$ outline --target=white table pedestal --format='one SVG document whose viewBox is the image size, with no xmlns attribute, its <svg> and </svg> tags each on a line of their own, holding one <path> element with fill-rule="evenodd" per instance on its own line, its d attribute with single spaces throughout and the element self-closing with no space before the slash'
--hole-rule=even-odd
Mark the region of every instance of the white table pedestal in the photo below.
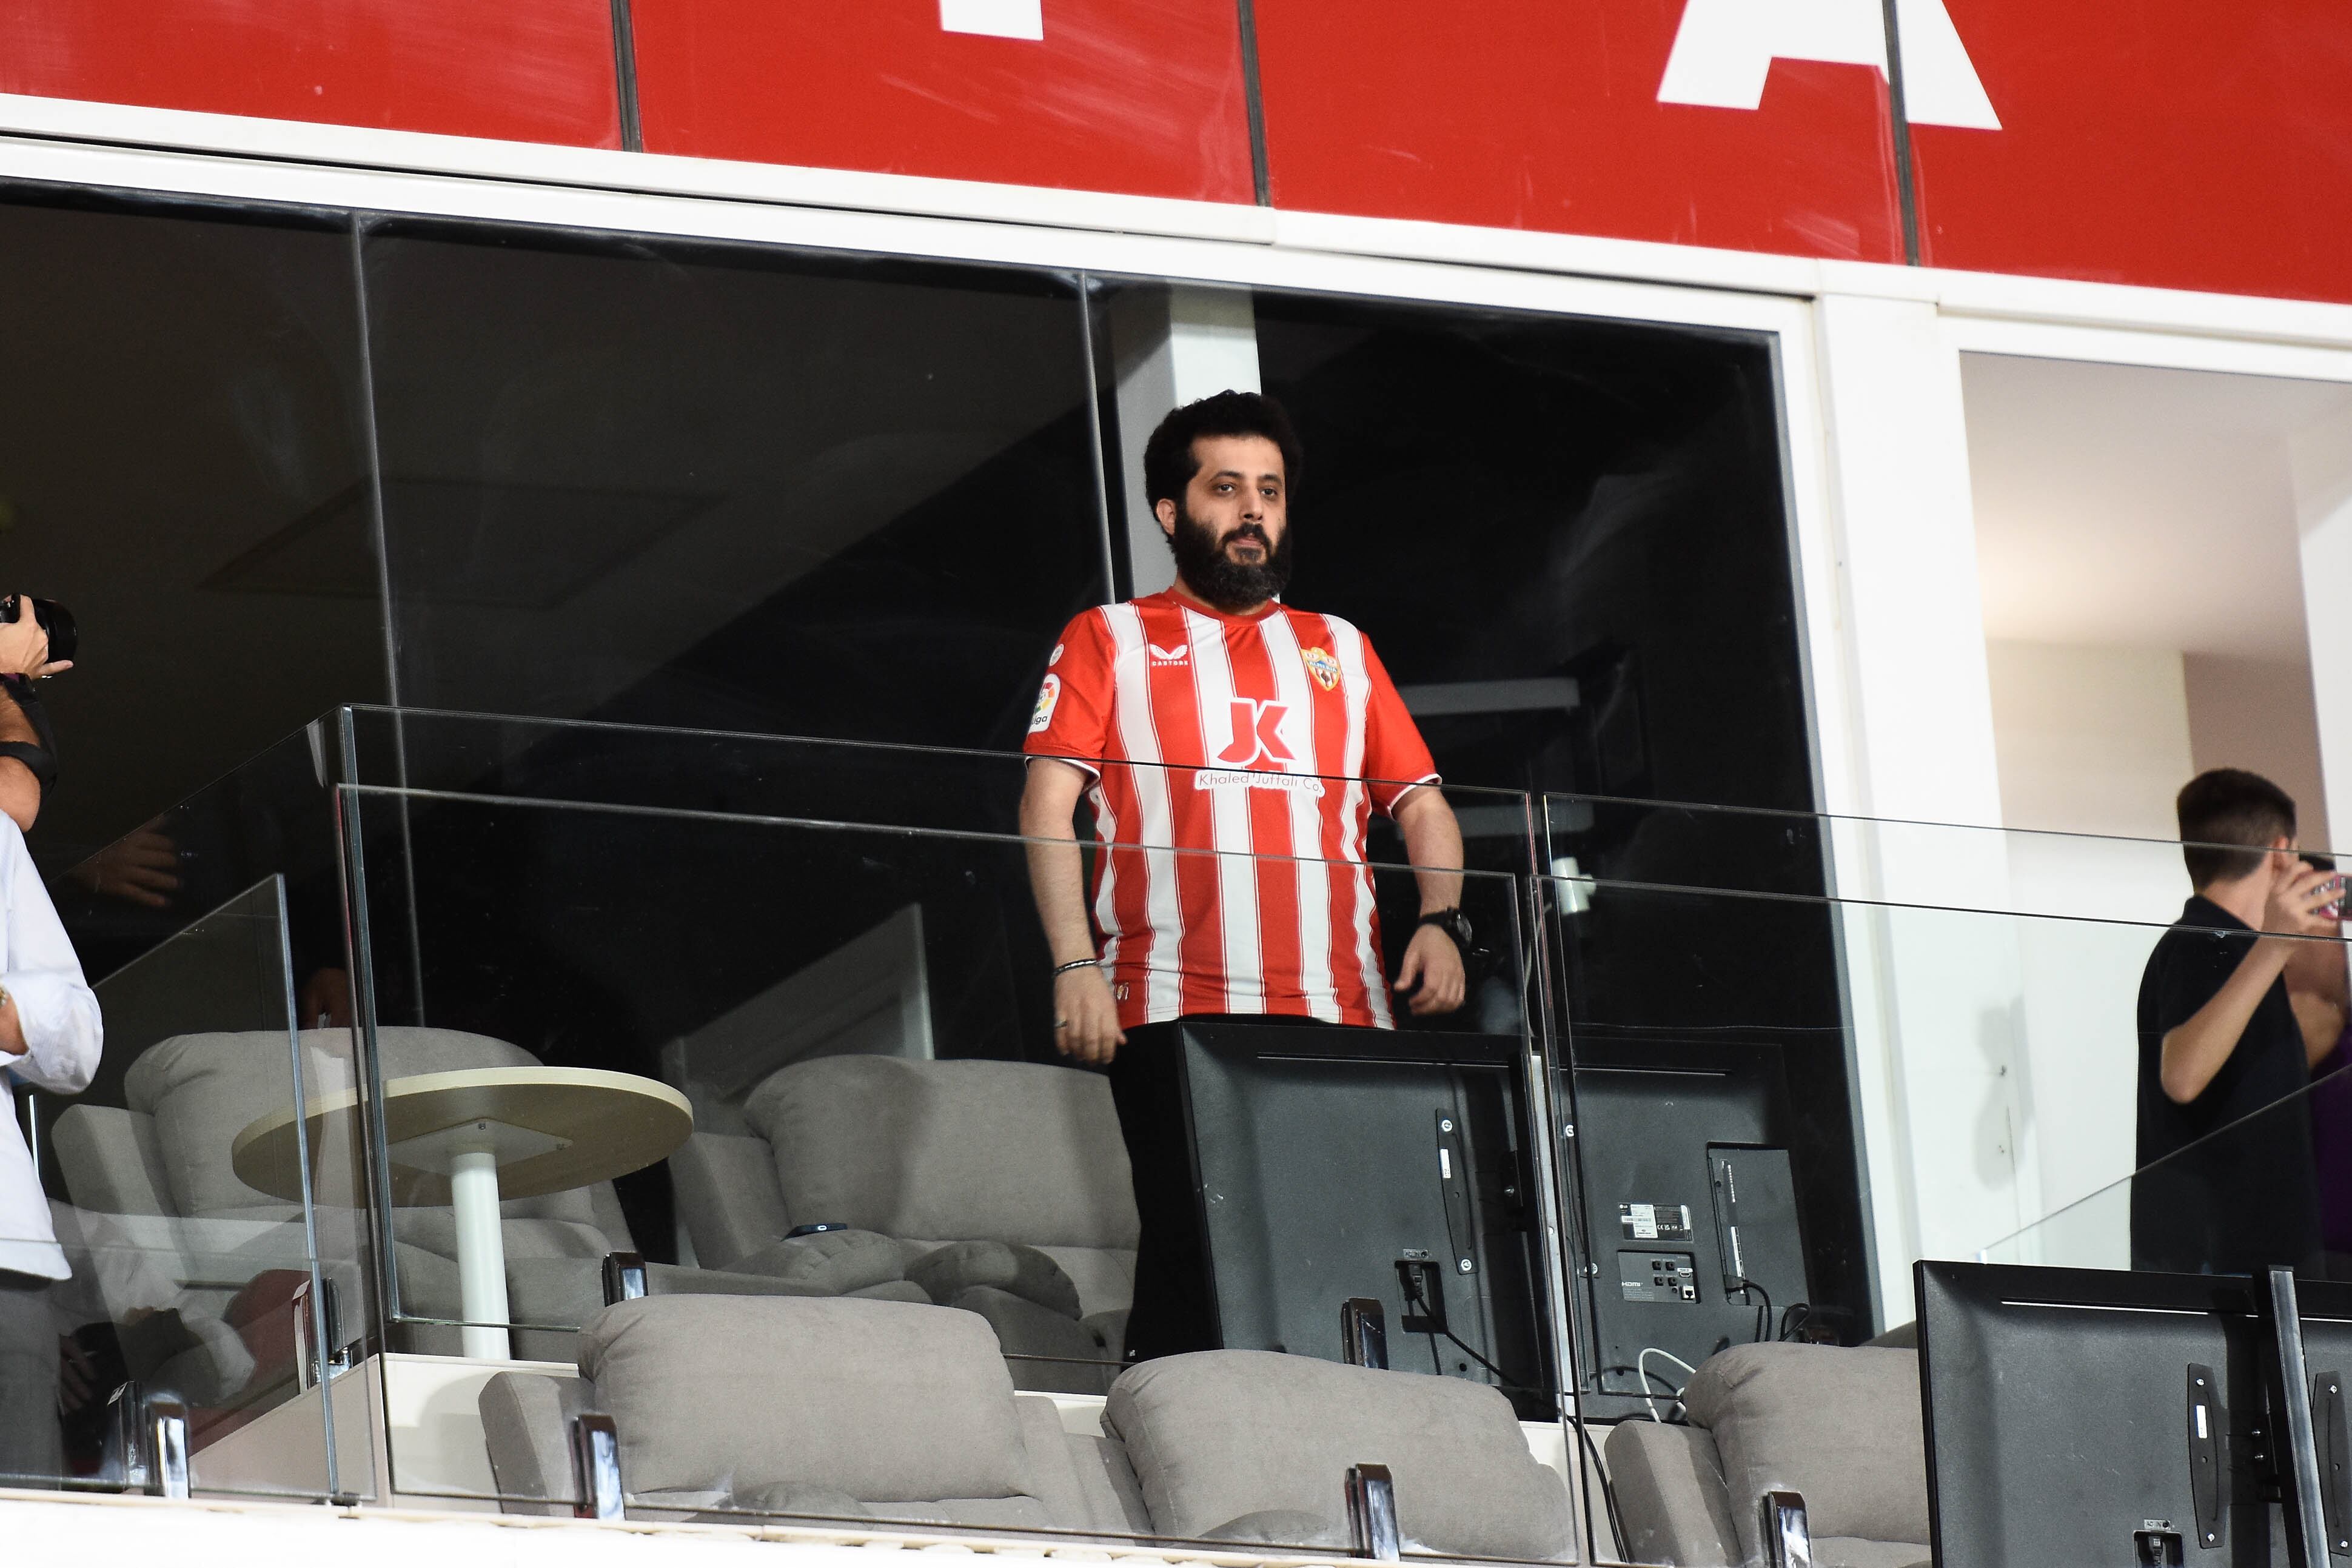
<svg viewBox="0 0 2352 1568">
<path fill-rule="evenodd" d="M 493 1148 L 487 1147 L 454 1152 L 449 1172 L 461 1291 L 463 1354 L 470 1358 L 511 1358 L 508 1324 L 509 1312 L 504 1258 L 497 1153 Z"/>
<path fill-rule="evenodd" d="M 454 1220 L 460 1286 L 461 1343 L 468 1358 L 510 1359 L 509 1307 L 504 1255 L 499 1168 L 568 1148 L 569 1141 L 495 1120 L 478 1119 L 393 1143 L 391 1152 L 396 1165 L 442 1173 L 447 1177 Z"/>
</svg>

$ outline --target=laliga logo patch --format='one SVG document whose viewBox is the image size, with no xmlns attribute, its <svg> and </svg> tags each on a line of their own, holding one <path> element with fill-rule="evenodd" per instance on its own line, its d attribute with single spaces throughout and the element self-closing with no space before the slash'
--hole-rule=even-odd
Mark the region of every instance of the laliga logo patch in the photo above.
<svg viewBox="0 0 2352 1568">
<path fill-rule="evenodd" d="M 1031 734 L 1042 732 L 1050 726 L 1062 686 L 1058 677 L 1049 673 L 1045 677 L 1028 730 Z"/>
<path fill-rule="evenodd" d="M 1328 692 L 1337 689 L 1340 674 L 1340 667 L 1336 658 L 1318 646 L 1304 649 L 1301 656 L 1306 668 L 1324 691 Z"/>
</svg>

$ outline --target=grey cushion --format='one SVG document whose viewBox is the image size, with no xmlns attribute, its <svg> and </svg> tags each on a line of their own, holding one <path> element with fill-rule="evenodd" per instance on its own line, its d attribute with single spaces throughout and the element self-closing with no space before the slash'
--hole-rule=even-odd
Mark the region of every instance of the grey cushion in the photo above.
<svg viewBox="0 0 2352 1568">
<path fill-rule="evenodd" d="M 906 1522 L 1033 1531 L 1053 1529 L 1055 1523 L 1041 1500 L 1025 1495 L 1006 1498 L 953 1499 L 870 1504 L 867 1511 L 875 1518 Z"/>
<path fill-rule="evenodd" d="M 873 1517 L 858 1500 L 841 1490 L 803 1482 L 780 1482 L 762 1487 L 737 1489 L 730 1494 L 724 1510 L 712 1513 L 709 1518 L 733 1522 L 732 1515 L 746 1513 L 772 1515 L 854 1519 Z"/>
<path fill-rule="evenodd" d="M 903 1279 L 909 1258 L 919 1254 L 900 1241 L 872 1231 L 850 1229 L 775 1240 L 736 1259 L 730 1271 L 764 1276 L 798 1286 L 814 1294 L 841 1294 Z"/>
<path fill-rule="evenodd" d="M 1714 1438 L 1703 1429 L 1628 1419 L 1611 1429 L 1605 1446 L 1608 1468 L 1626 1538 L 1619 1546 L 1628 1561 L 1687 1568 L 1733 1568 L 1743 1557 Z"/>
<path fill-rule="evenodd" d="M 904 1278 L 923 1289 L 935 1302 L 950 1305 L 965 1289 L 985 1287 L 1014 1296 L 1076 1321 L 1081 1315 L 1077 1287 L 1051 1258 L 1033 1247 L 996 1241 L 965 1241 L 940 1247 L 907 1266 Z"/>
<path fill-rule="evenodd" d="M 1349 1536 L 1323 1517 L 1297 1510 L 1267 1510 L 1248 1514 L 1202 1533 L 1202 1539 L 1227 1542 L 1345 1550 L 1352 1544 Z"/>
<path fill-rule="evenodd" d="M 78 1206 L 113 1214 L 171 1215 L 177 1213 L 169 1197 L 170 1184 L 151 1116 L 127 1110 L 79 1103 L 67 1106 L 55 1121 L 51 1134 L 68 1194 Z"/>
<path fill-rule="evenodd" d="M 577 1220 L 509 1216 L 500 1226 L 507 1258 L 600 1260 L 612 1252 L 629 1250 L 599 1228 Z M 404 1207 L 394 1211 L 394 1233 L 397 1240 L 455 1258 L 457 1254 L 454 1214 L 449 1208 Z M 577 1194 L 583 1212 L 587 1206 L 584 1194 Z"/>
<path fill-rule="evenodd" d="M 1220 1351 L 1164 1358 L 1129 1368 L 1109 1391 L 1104 1425 L 1127 1446 L 1157 1530 L 1192 1539 L 1254 1513 L 1278 1510 L 1309 1514 L 1344 1531 L 1343 1477 L 1352 1463 L 1384 1463 L 1394 1476 L 1401 1530 L 1432 1552 L 1534 1561 L 1565 1557 L 1574 1546 L 1568 1491 L 1559 1478 L 1533 1458 L 1508 1403 L 1495 1390 L 1454 1378 L 1368 1369 L 1265 1352 Z"/>
<path fill-rule="evenodd" d="M 593 1391 L 573 1378 L 509 1372 L 495 1374 L 483 1384 L 477 1402 L 502 1512 L 569 1516 L 580 1495 L 572 1456 L 572 1422 L 592 1404 Z"/>
<path fill-rule="evenodd" d="M 1083 1314 L 1092 1317 L 1111 1311 L 1124 1311 L 1132 1304 L 1135 1255 L 1131 1249 L 1049 1247 L 1037 1247 L 1060 1267 L 1076 1287 Z"/>
<path fill-rule="evenodd" d="M 777 1189 L 775 1167 L 767 1143 L 761 1138 L 698 1131 L 670 1156 L 669 1165 L 679 1207 L 699 1261 L 707 1267 L 726 1268 L 786 1234 L 793 1223 Z"/>
<path fill-rule="evenodd" d="M 1118 1445 L 1099 1436 L 1065 1431 L 1061 1413 L 1050 1398 L 1024 1394 L 1015 1402 L 1031 1465 L 1033 1490 L 1057 1528 L 1116 1534 L 1147 1534 L 1151 1527 L 1133 1473 Z"/>
<path fill-rule="evenodd" d="M 988 1287 L 972 1287 L 945 1304 L 980 1316 L 989 1323 L 1003 1353 L 1014 1358 L 1010 1366 L 1015 1385 L 1023 1390 L 1096 1394 L 1105 1393 L 1119 1371 L 1108 1348 L 1087 1326 L 1028 1300 Z"/>
<path fill-rule="evenodd" d="M 1745 1554 L 1760 1552 L 1760 1521 L 1748 1504 L 1767 1489 L 1787 1488 L 1803 1494 L 1815 1538 L 1849 1537 L 1885 1542 L 1925 1542 L 1930 1537 L 1916 1352 L 1774 1343 L 1736 1347 L 1708 1359 L 1691 1378 L 1681 1396 L 1692 1422 L 1709 1429 L 1720 1453 L 1731 1511 Z"/>
<path fill-rule="evenodd" d="M 1106 1079 L 1073 1068 L 985 1060 L 910 1061 L 893 1058 L 842 1056 L 795 1063 L 773 1074 L 746 1099 L 745 1118 L 772 1146 L 780 1187 L 793 1213 L 901 1237 L 1132 1249 L 1138 1231 L 1129 1164 Z"/>
<path fill-rule="evenodd" d="M 847 1292 L 851 1299 L 902 1301 L 918 1305 L 935 1305 L 925 1291 L 908 1281 L 897 1279 Z"/>
<path fill-rule="evenodd" d="M 624 1468 L 633 1490 L 719 1488 L 736 1492 L 788 1482 L 836 1489 L 868 1503 L 1024 1495 L 1030 1479 L 1009 1378 L 988 1326 L 972 1314 L 896 1302 L 782 1297 L 676 1296 L 625 1301 L 604 1310 L 581 1332 L 579 1361 L 621 1434 Z"/>
</svg>

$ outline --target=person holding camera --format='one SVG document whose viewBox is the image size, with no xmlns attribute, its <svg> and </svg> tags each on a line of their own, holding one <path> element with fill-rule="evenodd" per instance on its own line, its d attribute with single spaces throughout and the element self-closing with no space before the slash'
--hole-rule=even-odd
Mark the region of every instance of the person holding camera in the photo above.
<svg viewBox="0 0 2352 1568">
<path fill-rule="evenodd" d="M 0 704 L 0 812 L 29 834 L 38 815 L 44 792 L 55 779 L 55 739 L 46 712 L 31 683 L 73 668 L 70 658 L 53 657 L 52 640 L 52 626 L 59 619 L 57 606 L 19 593 L 0 600 L 0 688 L 12 700 Z M 24 614 L 24 605 L 31 605 L 36 613 Z"/>
<path fill-rule="evenodd" d="M 2258 1273 L 2271 1265 L 2308 1266 L 2321 1245 L 2309 1109 L 2297 1098 L 2333 1041 L 2324 1027 L 2306 1028 L 2291 995 L 2287 973 L 2300 948 L 2324 943 L 2340 966 L 2342 884 L 2333 870 L 2306 864 L 2295 852 L 2296 816 L 2294 800 L 2266 778 L 2232 768 L 2198 774 L 2180 792 L 2176 805 L 2184 856 L 2195 891 L 2147 962 L 2138 998 L 2137 1167 L 2131 1193 L 2131 1257 L 2134 1268 L 2197 1273 Z"/>
</svg>

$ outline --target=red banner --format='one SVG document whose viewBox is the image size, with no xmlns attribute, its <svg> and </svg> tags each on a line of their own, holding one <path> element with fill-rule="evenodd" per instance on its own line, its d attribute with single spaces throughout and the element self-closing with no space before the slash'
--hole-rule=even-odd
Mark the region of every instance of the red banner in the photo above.
<svg viewBox="0 0 2352 1568">
<path fill-rule="evenodd" d="M 610 0 L 0 0 L 0 92 L 512 140 L 616 147 L 620 141 Z"/>
<path fill-rule="evenodd" d="M 2033 0 L 1948 0 L 2001 124 L 1998 132 L 1916 126 L 1924 259 L 1935 265 L 2294 298 L 2352 301 L 2352 10 L 2340 0 L 2266 0 L 2237 6 L 2158 0 L 2053 5 Z"/>
<path fill-rule="evenodd" d="M 1256 8 L 1274 198 L 1280 206 L 1877 260 L 1902 259 L 1885 80 L 1878 66 L 1763 53 L 1743 12 L 1767 8 L 1764 0 L 1693 1 L 1687 28 L 1682 0 L 1462 0 L 1442 6 L 1400 0 L 1358 0 L 1343 8 L 1261 2 Z M 1835 37 L 1822 44 L 1786 38 L 1779 47 L 1841 53 Z M 1661 101 L 1669 90 L 1703 101 Z"/>
<path fill-rule="evenodd" d="M 1254 199 L 1237 7 L 1229 0 L 634 0 L 644 142 L 651 152 L 1242 203 Z"/>
</svg>

